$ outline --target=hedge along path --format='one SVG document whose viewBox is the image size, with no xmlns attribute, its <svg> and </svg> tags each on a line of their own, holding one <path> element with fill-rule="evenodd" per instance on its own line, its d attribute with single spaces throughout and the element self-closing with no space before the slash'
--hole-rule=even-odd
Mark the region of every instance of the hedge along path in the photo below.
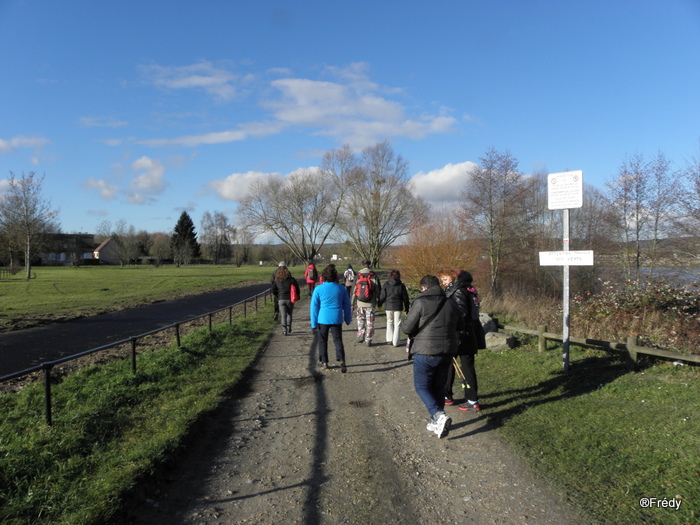
<svg viewBox="0 0 700 525">
<path fill-rule="evenodd" d="M 297 304 L 292 334 L 284 337 L 277 328 L 251 370 L 243 393 L 228 400 L 203 423 L 191 445 L 158 479 L 145 480 L 113 523 L 153 524 L 158 522 L 256 524 L 310 523 L 393 524 L 420 523 L 578 524 L 586 521 L 551 487 L 531 470 L 488 426 L 483 411 L 480 415 L 446 407 L 454 422 L 449 436 L 441 440 L 426 430 L 427 412 L 413 389 L 412 364 L 406 361 L 404 348 L 383 344 L 385 316 L 378 314 L 375 347 L 355 344 L 355 324 L 343 327 L 348 372 L 343 375 L 335 362 L 333 344 L 329 341 L 330 370 L 318 370 L 315 336 L 308 325 L 308 299 Z"/>
</svg>

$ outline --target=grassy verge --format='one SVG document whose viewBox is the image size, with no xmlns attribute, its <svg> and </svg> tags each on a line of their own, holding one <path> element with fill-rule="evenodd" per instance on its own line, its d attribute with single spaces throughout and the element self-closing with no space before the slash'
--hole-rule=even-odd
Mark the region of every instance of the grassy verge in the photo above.
<svg viewBox="0 0 700 525">
<path fill-rule="evenodd" d="M 168 299 L 189 294 L 227 288 L 251 282 L 268 282 L 273 268 L 256 266 L 207 265 L 179 266 L 131 266 L 122 268 L 114 266 L 58 267 L 37 267 L 33 272 L 34 278 L 27 280 L 18 275 L 0 282 L 0 328 L 15 327 L 61 318 L 72 318 L 84 315 L 91 315 L 111 309 Z"/>
<path fill-rule="evenodd" d="M 30 385 L 19 393 L 0 395 L 0 522 L 11 524 L 31 523 L 86 524 L 104 520 L 117 508 L 120 498 L 135 482 L 138 477 L 150 471 L 177 446 L 200 415 L 215 408 L 253 360 L 272 327 L 271 305 L 260 310 L 261 314 L 235 320 L 233 325 L 221 324 L 210 333 L 206 328 L 184 337 L 179 350 L 175 345 L 138 356 L 138 374 L 132 375 L 128 360 L 87 368 L 70 375 L 53 389 L 54 425 L 47 427 L 43 418 L 43 394 L 41 385 Z"/>
<path fill-rule="evenodd" d="M 599 351 L 571 347 L 569 374 L 561 373 L 561 346 L 540 354 L 535 344 L 500 353 L 481 350 L 477 363 L 484 414 L 536 469 L 548 478 L 597 523 L 632 524 L 646 523 L 687 524 L 700 522 L 700 374 L 698 368 L 661 363 L 635 370 L 619 358 Z M 680 509 L 662 508 L 642 508 L 639 501 L 644 497 L 680 501 Z"/>
</svg>

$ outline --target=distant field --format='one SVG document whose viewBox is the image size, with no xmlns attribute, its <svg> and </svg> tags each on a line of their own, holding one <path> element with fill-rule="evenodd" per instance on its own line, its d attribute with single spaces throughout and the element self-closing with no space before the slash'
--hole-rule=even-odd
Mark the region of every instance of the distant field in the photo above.
<svg viewBox="0 0 700 525">
<path fill-rule="evenodd" d="M 221 289 L 268 280 L 274 268 L 269 266 L 193 265 L 179 267 L 169 266 L 141 266 L 120 267 L 112 266 L 82 267 L 37 267 L 32 270 L 33 278 L 26 281 L 22 272 L 12 277 L 0 280 L 0 330 L 45 321 L 99 313 L 113 309 L 182 296 L 194 293 Z"/>
</svg>

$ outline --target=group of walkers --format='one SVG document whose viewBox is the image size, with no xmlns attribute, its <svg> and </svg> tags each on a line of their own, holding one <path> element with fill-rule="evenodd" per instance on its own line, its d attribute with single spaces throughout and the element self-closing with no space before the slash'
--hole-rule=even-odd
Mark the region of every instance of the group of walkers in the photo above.
<svg viewBox="0 0 700 525">
<path fill-rule="evenodd" d="M 411 301 L 398 269 L 391 270 L 384 286 L 368 261 L 363 261 L 363 268 L 356 272 L 349 263 L 343 275 L 344 285 L 339 283 L 339 274 L 334 264 L 327 265 L 320 274 L 312 263 L 305 269 L 304 278 L 310 298 L 310 327 L 318 333 L 319 366 L 329 369 L 328 348 L 329 334 L 333 337 L 337 361 L 343 374 L 347 371 L 342 331 L 342 324 L 351 325 L 354 310 L 357 323 L 357 343 L 372 346 L 374 340 L 376 308 L 384 306 L 387 318 L 386 329 L 386 343 L 398 347 L 401 343 L 401 331 L 407 336 L 407 358 L 413 361 L 414 387 L 430 416 L 427 429 L 442 438 L 448 435 L 452 419 L 445 413 L 445 406 L 454 405 L 453 387 L 456 372 L 464 385 L 465 401 L 457 407 L 465 411 L 479 412 L 477 375 L 475 369 L 475 357 L 479 349 L 485 348 L 485 334 L 479 319 L 479 296 L 469 272 L 448 267 L 441 269 L 436 276 L 426 275 L 420 280 L 420 293 Z M 299 286 L 282 260 L 272 276 L 272 290 L 275 297 L 275 319 L 280 318 L 284 336 L 291 333 L 294 304 L 300 295 Z"/>
</svg>

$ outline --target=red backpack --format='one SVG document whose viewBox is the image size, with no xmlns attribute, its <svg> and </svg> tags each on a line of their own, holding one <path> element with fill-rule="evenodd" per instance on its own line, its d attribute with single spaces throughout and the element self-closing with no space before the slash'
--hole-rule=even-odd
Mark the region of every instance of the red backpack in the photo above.
<svg viewBox="0 0 700 525">
<path fill-rule="evenodd" d="M 371 303 L 374 291 L 374 283 L 371 281 L 375 273 L 371 272 L 368 274 L 358 273 L 355 286 L 355 295 L 358 301 Z"/>
</svg>

